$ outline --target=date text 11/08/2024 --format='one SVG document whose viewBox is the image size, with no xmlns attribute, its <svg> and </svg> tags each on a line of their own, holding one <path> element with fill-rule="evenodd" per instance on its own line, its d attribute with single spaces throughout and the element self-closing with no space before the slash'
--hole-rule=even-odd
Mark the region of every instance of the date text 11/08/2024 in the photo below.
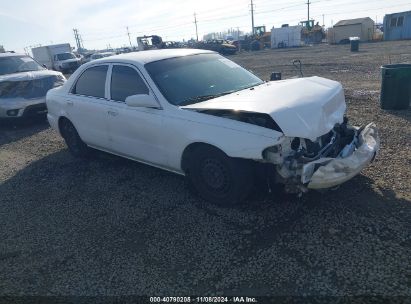
<svg viewBox="0 0 411 304">
<path fill-rule="evenodd" d="M 257 299 L 253 297 L 245 297 L 241 296 L 229 297 L 218 296 L 220 297 L 150 297 L 150 302 L 153 303 L 258 303 Z"/>
</svg>

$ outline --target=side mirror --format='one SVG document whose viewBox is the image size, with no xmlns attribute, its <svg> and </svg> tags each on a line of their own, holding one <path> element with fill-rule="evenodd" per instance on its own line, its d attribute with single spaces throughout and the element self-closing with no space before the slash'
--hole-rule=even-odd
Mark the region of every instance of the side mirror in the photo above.
<svg viewBox="0 0 411 304">
<path fill-rule="evenodd" d="M 155 99 L 152 95 L 139 94 L 137 95 L 128 96 L 125 100 L 125 102 L 128 106 L 133 107 L 138 107 L 155 108 L 159 108 L 159 105 Z"/>
</svg>

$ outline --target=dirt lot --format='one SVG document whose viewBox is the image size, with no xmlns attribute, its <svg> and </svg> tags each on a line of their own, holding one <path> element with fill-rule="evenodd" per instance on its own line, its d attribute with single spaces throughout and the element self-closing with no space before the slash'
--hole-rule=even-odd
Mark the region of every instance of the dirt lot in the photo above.
<svg viewBox="0 0 411 304">
<path fill-rule="evenodd" d="M 379 109 L 379 66 L 389 62 L 411 62 L 411 42 L 362 44 L 359 54 L 349 53 L 349 46 L 317 46 L 298 49 L 245 53 L 229 57 L 267 80 L 272 70 L 283 72 L 285 78 L 296 74 L 290 62 L 301 58 L 305 75 L 318 75 L 341 81 L 346 89 L 349 117 L 352 123 L 360 125 L 374 120 L 380 128 L 382 140 L 381 152 L 376 161 L 359 176 L 345 184 L 338 190 L 325 193 L 312 192 L 300 198 L 284 195 L 253 200 L 238 208 L 221 208 L 204 203 L 186 191 L 183 178 L 157 169 L 102 153 L 91 160 L 77 160 L 70 156 L 61 138 L 44 121 L 17 126 L 3 124 L 0 128 L 0 294 L 15 295 L 178 295 L 318 295 L 360 295 L 411 296 L 411 111 L 383 111 Z"/>
</svg>

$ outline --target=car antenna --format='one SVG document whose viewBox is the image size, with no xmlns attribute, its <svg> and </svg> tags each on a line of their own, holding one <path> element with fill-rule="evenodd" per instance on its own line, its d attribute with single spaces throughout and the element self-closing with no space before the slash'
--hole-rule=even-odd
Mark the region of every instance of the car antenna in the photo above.
<svg viewBox="0 0 411 304">
<path fill-rule="evenodd" d="M 302 64 L 301 60 L 297 59 L 292 62 L 292 63 L 295 68 L 299 71 L 300 75 L 300 77 L 304 77 L 302 70 Z"/>
</svg>

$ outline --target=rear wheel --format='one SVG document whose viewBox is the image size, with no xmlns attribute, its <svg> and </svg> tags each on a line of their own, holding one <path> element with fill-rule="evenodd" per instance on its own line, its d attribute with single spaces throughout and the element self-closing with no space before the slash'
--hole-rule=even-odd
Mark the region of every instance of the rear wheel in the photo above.
<svg viewBox="0 0 411 304">
<path fill-rule="evenodd" d="M 68 119 L 65 119 L 61 121 L 60 126 L 60 131 L 72 155 L 79 158 L 83 158 L 89 155 L 90 151 L 90 148 L 83 142 L 74 126 Z"/>
<path fill-rule="evenodd" d="M 208 146 L 199 146 L 191 153 L 186 174 L 190 185 L 204 199 L 213 203 L 224 205 L 231 205 L 239 203 L 247 198 L 253 187 L 253 177 L 252 164 L 250 161 L 231 158 L 218 149 Z"/>
</svg>

